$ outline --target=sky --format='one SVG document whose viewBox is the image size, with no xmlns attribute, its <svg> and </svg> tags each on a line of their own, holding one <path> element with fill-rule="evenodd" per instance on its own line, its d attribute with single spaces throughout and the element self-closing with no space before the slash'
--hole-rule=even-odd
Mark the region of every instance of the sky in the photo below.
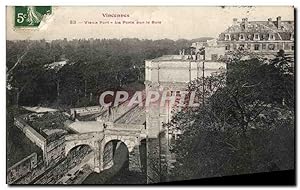
<svg viewBox="0 0 300 190">
<path fill-rule="evenodd" d="M 232 24 L 233 17 L 239 20 L 247 17 L 249 21 L 254 20 L 266 20 L 271 17 L 275 21 L 277 16 L 281 16 L 283 20 L 294 20 L 294 9 L 290 6 L 272 6 L 266 7 L 262 6 L 254 7 L 212 7 L 208 6 L 178 7 L 174 6 L 170 7 L 120 7 L 64 6 L 53 7 L 53 14 L 44 22 L 40 28 L 35 30 L 27 29 L 14 28 L 14 7 L 7 7 L 6 16 L 6 36 L 8 40 L 41 39 L 52 40 L 56 39 L 69 38 L 67 40 L 83 38 L 115 38 L 119 39 L 124 38 L 157 39 L 162 39 L 167 38 L 175 40 L 180 39 L 193 39 L 203 37 L 216 37 Z M 106 18 L 102 16 L 106 13 L 111 14 L 128 14 L 130 17 L 122 18 Z M 137 24 L 137 21 L 142 22 L 150 21 L 150 24 Z M 123 21 L 133 21 L 135 24 L 124 24 Z M 85 24 L 84 21 L 95 22 L 99 22 L 95 24 Z M 112 22 L 109 24 L 100 24 L 100 21 L 104 22 L 107 21 Z M 152 21 L 161 22 L 160 24 L 151 24 Z M 70 24 L 70 20 L 74 21 L 78 24 Z M 115 24 L 118 20 L 122 24 Z"/>
</svg>

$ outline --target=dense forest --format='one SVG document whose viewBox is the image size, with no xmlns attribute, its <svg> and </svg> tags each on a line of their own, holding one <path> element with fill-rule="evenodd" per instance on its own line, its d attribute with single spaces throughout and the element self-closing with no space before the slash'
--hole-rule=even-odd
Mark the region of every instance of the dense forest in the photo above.
<svg viewBox="0 0 300 190">
<path fill-rule="evenodd" d="M 211 38 L 201 38 L 193 40 L 185 40 L 183 39 L 175 41 L 167 39 L 157 40 L 123 39 L 82 39 L 67 41 L 69 40 L 55 40 L 48 42 L 44 40 L 32 41 L 7 41 L 7 95 L 8 105 L 27 105 L 32 106 L 36 105 L 57 106 L 82 106 L 96 103 L 97 92 L 110 88 L 123 88 L 129 85 L 133 88 L 142 88 L 144 80 L 144 60 L 154 58 L 168 54 L 177 54 L 183 48 L 187 48 L 195 41 L 205 41 Z"/>
</svg>

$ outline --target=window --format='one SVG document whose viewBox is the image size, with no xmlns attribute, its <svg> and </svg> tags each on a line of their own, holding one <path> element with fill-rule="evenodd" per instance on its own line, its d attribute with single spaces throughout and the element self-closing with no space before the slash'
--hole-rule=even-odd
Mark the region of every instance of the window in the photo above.
<svg viewBox="0 0 300 190">
<path fill-rule="evenodd" d="M 225 40 L 230 40 L 230 34 L 225 34 Z"/>
<path fill-rule="evenodd" d="M 275 35 L 273 34 L 269 34 L 269 40 L 275 40 Z"/>
<path fill-rule="evenodd" d="M 247 37 L 249 38 L 247 39 L 252 39 L 252 35 L 250 34 L 249 33 Z"/>
<path fill-rule="evenodd" d="M 218 55 L 217 54 L 213 54 L 212 53 L 211 58 L 213 61 L 217 61 L 218 57 Z"/>
<path fill-rule="evenodd" d="M 225 50 L 230 50 L 230 45 L 229 44 L 225 46 Z"/>
<path fill-rule="evenodd" d="M 254 46 L 254 50 L 257 50 L 255 51 L 259 50 L 259 44 L 255 44 Z"/>
<path fill-rule="evenodd" d="M 269 44 L 268 47 L 269 50 L 275 50 L 275 45 L 273 44 Z"/>
<path fill-rule="evenodd" d="M 233 38 L 234 38 L 235 41 L 239 40 L 239 35 L 238 34 L 234 34 Z"/>
<path fill-rule="evenodd" d="M 245 45 L 244 44 L 240 44 L 239 46 L 239 50 L 244 50 Z"/>
<path fill-rule="evenodd" d="M 237 49 L 237 45 L 235 44 L 233 44 L 233 48 L 234 50 Z"/>
<path fill-rule="evenodd" d="M 263 34 L 262 39 L 264 40 L 268 40 L 268 35 L 267 34 Z"/>
<path fill-rule="evenodd" d="M 288 43 L 285 43 L 284 46 L 284 50 L 289 50 L 289 48 L 290 48 Z"/>
<path fill-rule="evenodd" d="M 249 42 L 247 45 L 247 49 L 251 49 L 251 44 Z"/>
<path fill-rule="evenodd" d="M 245 35 L 244 34 L 240 34 L 239 39 L 240 40 L 245 40 Z"/>
<path fill-rule="evenodd" d="M 295 51 L 294 50 L 294 45 L 292 45 L 291 48 L 291 50 Z"/>
<path fill-rule="evenodd" d="M 291 34 L 291 39 L 289 40 L 294 40 L 294 33 Z"/>
<path fill-rule="evenodd" d="M 262 44 L 262 49 L 265 50 L 266 48 L 266 44 Z"/>
<path fill-rule="evenodd" d="M 260 40 L 259 34 L 257 33 L 255 34 L 254 35 L 254 40 Z"/>
<path fill-rule="evenodd" d="M 171 138 L 169 138 L 170 143 L 169 141 L 169 143 L 173 145 L 174 144 L 176 143 L 176 135 L 175 134 L 171 134 Z"/>
</svg>

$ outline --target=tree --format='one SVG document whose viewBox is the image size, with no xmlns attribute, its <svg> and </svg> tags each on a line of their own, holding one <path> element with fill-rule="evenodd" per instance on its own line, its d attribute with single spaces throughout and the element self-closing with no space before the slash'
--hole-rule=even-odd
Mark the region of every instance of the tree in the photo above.
<svg viewBox="0 0 300 190">
<path fill-rule="evenodd" d="M 165 125 L 170 129 L 182 130 L 182 133 L 172 148 L 172 152 L 176 155 L 176 162 L 173 171 L 174 180 L 183 179 L 230 175 L 248 173 L 263 172 L 284 169 L 292 169 L 294 166 L 294 112 L 292 100 L 287 99 L 291 96 L 288 92 L 293 92 L 293 85 L 285 85 L 284 90 L 289 91 L 284 93 L 279 86 L 286 84 L 292 84 L 293 77 L 291 73 L 286 73 L 282 65 L 289 67 L 285 64 L 279 64 L 277 58 L 270 61 L 267 65 L 265 60 L 255 58 L 250 60 L 232 59 L 228 64 L 228 71 L 219 75 L 208 77 L 204 80 L 200 78 L 190 83 L 188 91 L 195 90 L 200 103 L 205 98 L 204 104 L 197 108 L 188 108 L 176 114 L 170 123 Z M 282 99 L 286 99 L 286 103 L 282 104 Z M 282 57 L 279 60 L 287 60 Z"/>
</svg>

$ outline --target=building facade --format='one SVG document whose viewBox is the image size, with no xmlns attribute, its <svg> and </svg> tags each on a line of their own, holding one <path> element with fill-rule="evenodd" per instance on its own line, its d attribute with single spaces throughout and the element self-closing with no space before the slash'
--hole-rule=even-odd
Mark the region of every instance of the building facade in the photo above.
<svg viewBox="0 0 300 190">
<path fill-rule="evenodd" d="M 218 45 L 223 46 L 226 54 L 230 54 L 230 52 L 237 50 L 243 50 L 255 53 L 255 54 L 270 57 L 274 56 L 280 50 L 284 50 L 286 54 L 294 55 L 294 21 L 283 21 L 279 15 L 274 22 L 271 18 L 264 21 L 248 21 L 248 18 L 244 18 L 240 21 L 234 17 L 232 25 L 228 27 L 225 31 L 220 34 L 217 40 Z"/>
<path fill-rule="evenodd" d="M 205 60 L 201 59 L 201 56 L 195 56 L 182 54 L 180 55 L 167 55 L 154 59 L 145 61 L 145 87 L 146 95 L 152 91 L 163 93 L 167 91 L 170 92 L 170 96 L 176 96 L 187 89 L 188 83 L 196 79 L 209 76 L 225 70 L 226 68 L 226 64 L 222 62 L 210 60 Z M 172 164 L 175 160 L 174 156 L 170 153 L 169 148 L 172 142 L 172 139 L 176 138 L 176 135 L 162 124 L 169 122 L 172 118 L 174 111 L 172 104 L 166 104 L 162 107 L 158 101 L 159 105 L 155 104 L 151 104 L 146 107 L 146 129 L 148 137 L 147 140 L 147 183 L 155 183 L 169 180 L 168 175 L 172 168 Z"/>
</svg>

